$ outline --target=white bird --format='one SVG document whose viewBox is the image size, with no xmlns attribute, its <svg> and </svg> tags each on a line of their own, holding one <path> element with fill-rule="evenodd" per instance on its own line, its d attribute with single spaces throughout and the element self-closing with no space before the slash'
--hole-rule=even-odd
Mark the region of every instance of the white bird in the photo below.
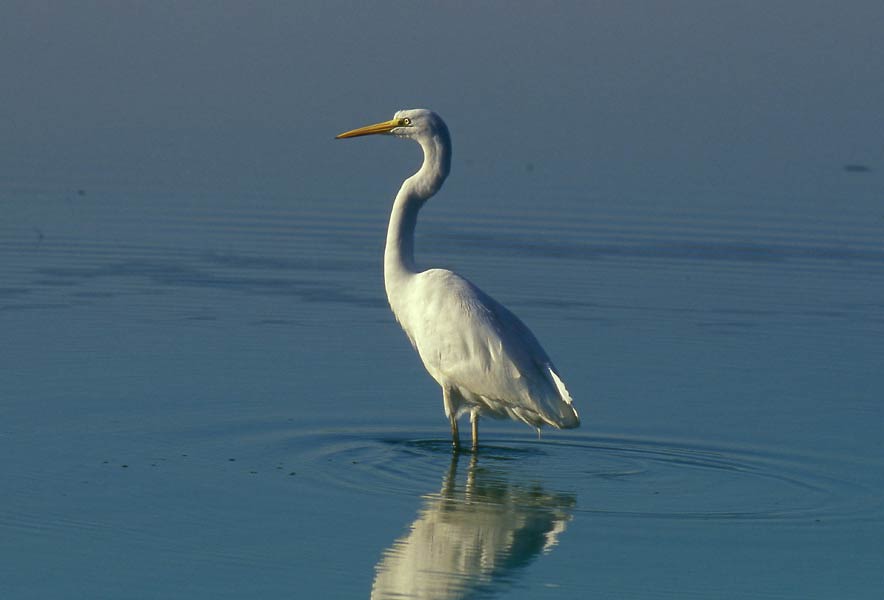
<svg viewBox="0 0 884 600">
<path fill-rule="evenodd" d="M 337 139 L 376 134 L 387 134 L 416 141 L 423 148 L 424 160 L 419 170 L 403 182 L 394 202 L 389 223 L 384 256 L 384 276 L 386 292 L 392 311 L 419 355 L 426 369 L 442 388 L 445 414 L 449 420 L 454 448 L 459 448 L 458 417 L 470 412 L 473 449 L 478 446 L 478 419 L 480 415 L 518 420 L 539 429 L 543 424 L 558 428 L 574 428 L 580 424 L 571 397 L 552 362 L 531 331 L 510 311 L 463 277 L 444 269 L 418 270 L 414 260 L 414 234 L 419 210 L 441 187 L 450 170 L 451 144 L 447 126 L 436 113 L 425 109 L 398 110 L 391 120 L 340 133 Z"/>
</svg>

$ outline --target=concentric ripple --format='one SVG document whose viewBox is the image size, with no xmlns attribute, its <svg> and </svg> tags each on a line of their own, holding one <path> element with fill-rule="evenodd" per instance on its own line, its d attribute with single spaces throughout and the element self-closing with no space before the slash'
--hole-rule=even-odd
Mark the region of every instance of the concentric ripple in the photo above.
<svg viewBox="0 0 884 600">
<path fill-rule="evenodd" d="M 460 481 L 472 475 L 475 470 L 523 487 L 532 486 L 552 494 L 571 494 L 578 500 L 573 512 L 637 518 L 674 519 L 783 520 L 795 519 L 824 520 L 856 518 L 881 509 L 880 500 L 864 487 L 836 474 L 842 472 L 828 459 L 824 461 L 777 451 L 718 446 L 700 441 L 691 442 L 623 436 L 571 436 L 554 439 L 535 440 L 505 435 L 489 436 L 478 453 L 460 452 Z M 319 486 L 338 486 L 363 493 L 423 496 L 451 486 L 452 452 L 449 442 L 434 432 L 351 429 L 310 432 L 296 438 L 293 448 L 303 473 Z"/>
</svg>

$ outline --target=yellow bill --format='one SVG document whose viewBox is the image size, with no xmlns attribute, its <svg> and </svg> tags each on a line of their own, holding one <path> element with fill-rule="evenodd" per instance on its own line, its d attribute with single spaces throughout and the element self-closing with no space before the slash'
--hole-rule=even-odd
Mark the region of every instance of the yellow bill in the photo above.
<svg viewBox="0 0 884 600">
<path fill-rule="evenodd" d="M 403 125 L 402 120 L 400 119 L 393 119 L 391 120 L 362 127 L 342 133 L 336 136 L 336 139 L 340 139 L 375 134 L 389 133 L 393 129 Z"/>
</svg>

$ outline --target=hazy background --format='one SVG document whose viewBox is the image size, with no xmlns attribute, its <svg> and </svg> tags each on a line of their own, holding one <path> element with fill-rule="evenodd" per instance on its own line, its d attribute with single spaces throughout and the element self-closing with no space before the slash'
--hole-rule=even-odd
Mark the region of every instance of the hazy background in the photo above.
<svg viewBox="0 0 884 600">
<path fill-rule="evenodd" d="M 332 140 L 336 132 L 387 118 L 397 108 L 424 106 L 437 110 L 449 121 L 456 147 L 450 190 L 501 193 L 553 193 L 556 185 L 615 190 L 628 198 L 631 191 L 666 188 L 689 194 L 714 185 L 716 190 L 778 185 L 788 194 L 816 184 L 801 173 L 840 170 L 845 162 L 884 168 L 884 4 L 878 1 L 822 2 L 812 1 L 718 2 L 704 0 L 655 2 L 391 3 L 333 2 L 4 2 L 0 10 L 0 68 L 4 89 L 0 105 L 0 175 L 10 184 L 50 183 L 84 187 L 109 184 L 182 189 L 230 189 L 334 195 L 364 189 L 368 199 L 387 194 L 415 158 L 414 150 L 395 143 L 378 154 Z M 388 168 L 388 178 L 364 177 L 367 169 Z"/>
</svg>

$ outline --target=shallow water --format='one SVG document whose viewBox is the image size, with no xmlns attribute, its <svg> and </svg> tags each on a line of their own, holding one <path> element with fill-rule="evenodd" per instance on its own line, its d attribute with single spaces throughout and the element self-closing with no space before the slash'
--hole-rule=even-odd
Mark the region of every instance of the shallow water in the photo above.
<svg viewBox="0 0 884 600">
<path fill-rule="evenodd" d="M 418 235 L 419 262 L 456 268 L 521 315 L 537 334 L 561 370 L 584 419 L 581 430 L 536 434 L 527 427 L 482 422 L 480 452 L 452 454 L 439 394 L 388 312 L 379 264 L 389 202 L 358 199 L 62 188 L 3 184 L 0 232 L 0 445 L 5 465 L 0 517 L 0 592 L 12 598 L 266 597 L 481 598 L 665 597 L 878 598 L 884 586 L 884 435 L 884 341 L 884 223 L 879 176 L 833 174 L 812 195 L 784 198 L 762 193 L 727 197 L 713 190 L 678 199 L 551 189 L 543 206 L 514 194 L 511 203 L 483 197 L 469 204 L 450 193 L 427 206 Z"/>
</svg>

